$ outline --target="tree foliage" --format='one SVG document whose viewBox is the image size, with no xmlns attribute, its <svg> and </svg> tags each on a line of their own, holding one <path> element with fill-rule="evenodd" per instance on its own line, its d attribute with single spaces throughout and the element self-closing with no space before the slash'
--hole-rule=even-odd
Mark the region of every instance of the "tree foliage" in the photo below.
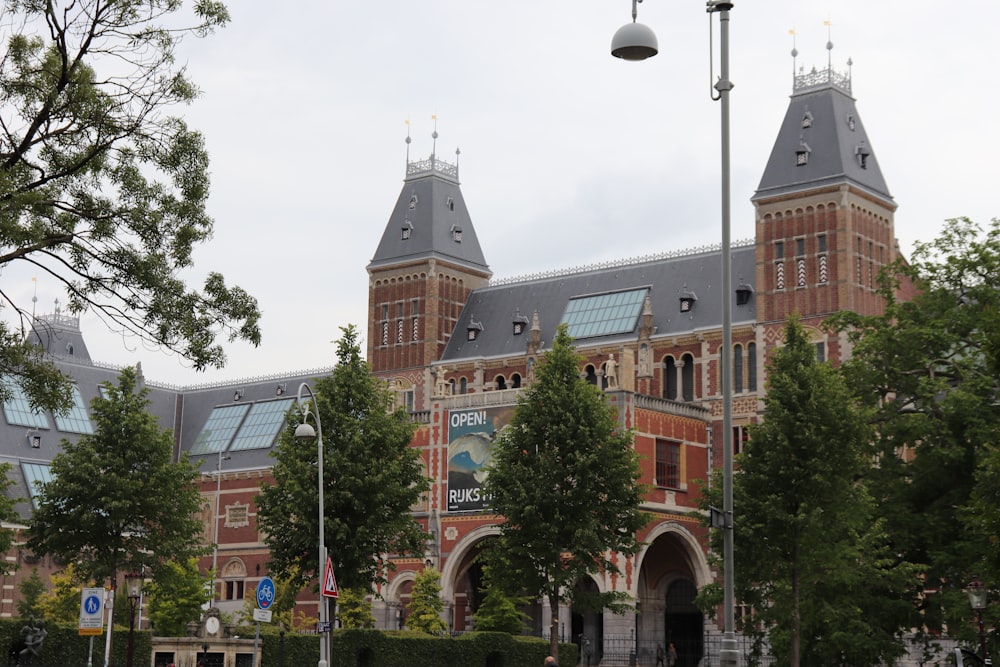
<svg viewBox="0 0 1000 667">
<path fill-rule="evenodd" d="M 339 589 L 339 596 L 337 600 L 338 616 L 341 626 L 346 629 L 375 628 L 375 619 L 373 613 L 373 606 L 369 598 L 367 589 L 345 589 Z"/>
<path fill-rule="evenodd" d="M 17 535 L 15 529 L 10 526 L 22 524 L 22 520 L 16 509 L 18 499 L 10 497 L 8 490 L 14 483 L 9 474 L 11 470 L 11 463 L 0 463 L 0 553 L 9 553 L 14 546 Z M 7 575 L 14 572 L 16 565 L 3 558 L 0 562 L 0 575 Z M 4 383 L 0 382 L 0 387 Z"/>
<path fill-rule="evenodd" d="M 413 520 L 409 510 L 428 488 L 418 450 L 409 447 L 416 425 L 404 410 L 391 411 L 392 396 L 384 382 L 371 374 L 368 364 L 361 355 L 356 327 L 348 326 L 337 344 L 337 364 L 331 375 L 315 381 L 315 405 L 308 408 L 318 413 L 323 437 L 325 541 L 341 588 L 366 588 L 386 581 L 386 572 L 394 566 L 389 558 L 422 553 L 427 537 Z M 274 453 L 273 483 L 264 482 L 256 499 L 259 526 L 270 548 L 270 569 L 282 576 L 296 576 L 303 585 L 311 579 L 318 582 L 318 513 L 317 444 L 296 442 L 293 434 L 300 417 L 292 415 Z"/>
<path fill-rule="evenodd" d="M 531 617 L 520 608 L 528 602 L 527 598 L 521 597 L 513 597 L 505 593 L 503 589 L 498 586 L 489 585 L 487 578 L 487 585 L 482 602 L 479 607 L 473 615 L 476 630 L 488 632 L 503 632 L 514 635 L 523 634 L 527 628 L 527 623 Z"/>
<path fill-rule="evenodd" d="M 206 588 L 206 582 L 200 571 L 197 558 L 190 558 L 184 561 L 173 561 L 165 564 L 157 580 L 149 586 L 148 605 L 148 612 L 157 636 L 182 637 L 187 635 L 187 623 L 201 619 L 202 606 L 211 599 L 211 591 Z"/>
<path fill-rule="evenodd" d="M 737 598 L 753 610 L 742 629 L 762 641 L 766 632 L 778 665 L 861 664 L 889 664 L 903 651 L 896 637 L 914 622 L 907 594 L 917 584 L 915 567 L 897 561 L 874 501 L 863 482 L 871 466 L 868 415 L 834 368 L 817 360 L 815 348 L 801 324 L 793 318 L 786 327 L 784 345 L 774 350 L 769 366 L 764 421 L 750 428 L 750 440 L 736 462 L 738 470 L 733 479 L 734 506 L 737 510 L 734 533 L 735 586 Z M 703 503 L 718 503 L 722 485 L 714 485 Z"/>
<path fill-rule="evenodd" d="M 18 617 L 28 619 L 34 618 L 44 620 L 44 613 L 41 607 L 41 600 L 47 589 L 46 583 L 40 576 L 37 568 L 33 568 L 30 576 L 18 582 L 18 590 L 22 597 L 17 602 Z"/>
<path fill-rule="evenodd" d="M 621 595 L 611 592 L 599 595 L 597 600 L 575 600 L 575 583 L 603 573 L 620 573 L 621 555 L 632 555 L 640 548 L 635 534 L 647 521 L 639 509 L 644 490 L 639 483 L 639 463 L 630 432 L 619 430 L 615 414 L 600 390 L 580 377 L 580 361 L 565 326 L 561 326 L 538 366 L 535 379 L 522 394 L 509 426 L 498 435 L 484 488 L 493 510 L 504 518 L 500 525 L 500 536 L 486 553 L 493 582 L 510 592 L 547 598 L 553 611 L 551 652 L 557 656 L 559 602 L 583 602 L 620 611 Z"/>
<path fill-rule="evenodd" d="M 38 601 L 44 618 L 49 622 L 78 623 L 82 588 L 76 568 L 71 563 L 63 569 L 50 575 L 51 590 L 44 593 Z"/>
<path fill-rule="evenodd" d="M 444 611 L 444 601 L 441 596 L 440 574 L 436 568 L 426 567 L 416 575 L 411 592 L 409 607 L 405 623 L 407 628 L 436 636 L 447 632 L 448 626 L 442 615 Z"/>
<path fill-rule="evenodd" d="M 208 552 L 203 540 L 200 512 L 204 503 L 197 487 L 198 472 L 184 454 L 179 462 L 172 461 L 173 439 L 169 430 L 161 429 L 156 419 L 148 410 L 147 388 L 137 388 L 135 368 L 123 369 L 116 385 L 104 383 L 104 396 L 98 396 L 90 403 L 95 433 L 82 435 L 75 443 L 64 439 L 51 464 L 52 480 L 41 487 L 29 528 L 28 548 L 37 555 L 50 554 L 65 562 L 74 562 L 79 579 L 115 584 L 119 574 L 129 570 L 150 572 L 155 580 L 170 561 L 183 561 Z"/>
<path fill-rule="evenodd" d="M 180 0 L 40 2 L 5 0 L 2 11 L 7 46 L 0 60 L 0 268 L 21 263 L 64 283 L 71 314 L 91 310 L 117 330 L 179 353 L 199 370 L 225 363 L 218 335 L 260 343 L 257 301 L 238 287 L 227 286 L 221 274 L 210 272 L 200 290 L 188 289 L 180 274 L 192 266 L 193 249 L 211 237 L 213 224 L 204 207 L 209 193 L 208 156 L 201 134 L 189 128 L 177 111 L 200 94 L 175 56 L 178 44 L 185 36 L 205 36 L 230 20 L 225 5 L 215 0 L 195 0 L 186 12 Z M 22 330 L 0 323 L 0 371 L 18 377 L 31 397 L 47 406 L 66 405 L 68 386 L 22 335 L 30 328 L 31 308 L 0 289 L 0 304 L 14 309 Z"/>
<path fill-rule="evenodd" d="M 976 573 L 995 591 L 1000 582 L 1000 514 L 996 489 L 1000 474 L 1000 309 L 1000 220 L 993 220 L 986 230 L 966 218 L 950 220 L 937 239 L 917 244 L 910 263 L 899 262 L 881 280 L 880 293 L 887 305 L 883 315 L 867 317 L 842 312 L 831 324 L 848 335 L 854 355 L 844 368 L 854 388 L 874 408 L 878 464 L 873 470 L 873 487 L 896 551 L 908 560 L 925 564 L 924 587 L 913 596 L 927 627 L 936 633 L 944 630 L 971 638 L 970 608 L 961 590 Z M 895 297 L 901 281 L 910 281 L 920 292 L 907 302 Z"/>
</svg>

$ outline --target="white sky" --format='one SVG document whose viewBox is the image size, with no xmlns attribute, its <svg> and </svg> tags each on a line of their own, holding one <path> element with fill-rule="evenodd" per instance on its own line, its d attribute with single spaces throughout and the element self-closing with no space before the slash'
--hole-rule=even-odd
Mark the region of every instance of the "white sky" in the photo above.
<svg viewBox="0 0 1000 667">
<path fill-rule="evenodd" d="M 639 18 L 659 35 L 660 55 L 637 64 L 609 56 L 611 35 L 632 17 L 630 0 L 406 0 L 354 1 L 298 0 L 279 9 L 271 2 L 232 0 L 232 25 L 205 40 L 184 42 L 184 57 L 204 96 L 184 111 L 190 125 L 205 134 L 211 157 L 214 238 L 196 253 L 197 272 L 217 270 L 258 297 L 263 315 L 263 345 L 229 345 L 226 369 L 198 374 L 175 358 L 112 334 L 90 316 L 83 319 L 84 333 L 94 359 L 123 366 L 141 360 L 147 379 L 185 385 L 332 366 L 340 326 L 355 322 L 366 335 L 367 264 L 376 248 L 404 178 L 406 121 L 411 120 L 411 159 L 426 159 L 431 151 L 432 113 L 438 116 L 437 156 L 452 162 L 459 146 L 461 187 L 485 254 L 496 278 L 719 243 L 719 104 L 709 99 L 709 19 L 700 0 L 647 0 L 638 6 Z M 796 30 L 799 67 L 827 66 L 827 26 L 831 22 L 834 67 L 841 70 L 853 59 L 853 96 L 890 189 L 897 202 L 896 233 L 904 251 L 937 235 L 945 218 L 967 216 L 983 223 L 1000 214 L 995 43 L 1000 7 L 995 0 L 889 2 L 880 0 L 737 0 L 731 14 L 732 58 L 733 240 L 748 239 L 754 234 L 753 195 L 787 106 L 793 68 L 791 28 Z M 55 297 L 65 301 L 57 282 L 38 277 L 38 313 L 51 312 Z M 717 53 L 719 21 L 712 19 Z M 30 302 L 30 274 L 22 290 Z"/>
</svg>

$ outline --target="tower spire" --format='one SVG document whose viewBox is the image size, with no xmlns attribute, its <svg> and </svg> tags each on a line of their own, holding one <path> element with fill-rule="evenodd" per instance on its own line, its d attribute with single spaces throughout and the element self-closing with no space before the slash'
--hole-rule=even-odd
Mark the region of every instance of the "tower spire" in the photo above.
<svg viewBox="0 0 1000 667">
<path fill-rule="evenodd" d="M 405 122 L 407 129 L 407 135 L 405 139 L 406 147 L 406 166 L 410 165 L 410 155 L 409 153 L 411 141 L 410 132 L 410 121 L 408 117 Z"/>
</svg>

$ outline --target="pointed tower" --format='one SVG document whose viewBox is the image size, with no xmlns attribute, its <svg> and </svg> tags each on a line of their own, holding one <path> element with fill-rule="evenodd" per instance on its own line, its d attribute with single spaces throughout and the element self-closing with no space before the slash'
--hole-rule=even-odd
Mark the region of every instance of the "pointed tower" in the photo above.
<svg viewBox="0 0 1000 667">
<path fill-rule="evenodd" d="M 756 210 L 756 294 L 759 323 L 772 330 L 764 335 L 771 338 L 789 316 L 797 312 L 807 326 L 816 327 L 823 318 L 841 309 L 867 314 L 880 312 L 884 304 L 875 293 L 878 271 L 896 257 L 893 222 L 896 205 L 889 192 L 851 93 L 851 75 L 836 72 L 829 64 L 825 70 L 794 74 L 790 103 L 756 193 L 752 199 Z M 819 354 L 841 357 L 833 339 Z"/>
<path fill-rule="evenodd" d="M 453 330 L 470 291 L 486 284 L 491 276 L 460 189 L 457 165 L 437 159 L 433 151 L 428 160 L 410 162 L 407 154 L 407 169 L 403 187 L 373 258 L 366 268 L 369 274 L 369 307 L 368 360 L 375 372 L 385 376 L 408 370 L 415 383 L 420 384 L 424 369 L 440 356 Z"/>
</svg>

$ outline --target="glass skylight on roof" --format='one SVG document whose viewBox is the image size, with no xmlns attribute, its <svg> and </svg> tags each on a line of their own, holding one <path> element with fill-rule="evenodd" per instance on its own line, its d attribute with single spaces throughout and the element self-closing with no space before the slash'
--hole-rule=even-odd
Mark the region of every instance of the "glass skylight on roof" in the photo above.
<svg viewBox="0 0 1000 667">
<path fill-rule="evenodd" d="M 46 484 L 52 480 L 51 466 L 44 464 L 22 463 L 22 469 L 34 508 L 38 509 L 37 501 L 36 499 L 40 492 L 39 484 Z"/>
<path fill-rule="evenodd" d="M 579 297 L 569 300 L 561 322 L 568 325 L 568 334 L 574 338 L 585 338 L 632 332 L 636 326 L 645 298 L 650 290 L 646 288 Z"/>
<path fill-rule="evenodd" d="M 193 455 L 211 454 L 225 451 L 251 406 L 247 404 L 221 406 L 214 408 L 192 448 L 190 452 Z"/>
<path fill-rule="evenodd" d="M 295 402 L 295 398 L 279 400 L 274 400 L 255 403 L 250 410 L 238 433 L 228 451 L 270 448 L 274 443 L 284 423 L 285 415 Z"/>
<path fill-rule="evenodd" d="M 92 434 L 93 430 L 91 422 L 87 411 L 84 405 L 78 386 L 74 385 L 71 389 L 73 404 L 68 414 L 62 415 L 55 413 L 55 420 L 57 428 L 62 431 L 84 434 Z"/>
<path fill-rule="evenodd" d="M 10 393 L 10 398 L 4 402 L 4 411 L 7 422 L 11 425 L 38 428 L 49 429 L 50 425 L 44 412 L 33 410 L 26 396 L 20 387 L 10 377 L 4 377 L 3 382 L 6 388 Z"/>
</svg>

